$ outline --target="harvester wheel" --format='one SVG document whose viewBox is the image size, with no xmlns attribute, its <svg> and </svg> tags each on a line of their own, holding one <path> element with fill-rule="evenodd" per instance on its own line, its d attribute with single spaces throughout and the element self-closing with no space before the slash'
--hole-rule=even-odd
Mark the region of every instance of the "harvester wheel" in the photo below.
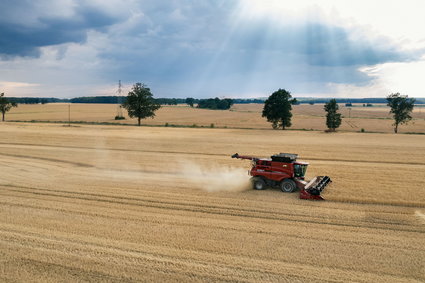
<svg viewBox="0 0 425 283">
<path fill-rule="evenodd" d="M 296 186 L 295 182 L 291 179 L 286 179 L 282 181 L 280 185 L 281 191 L 285 192 L 290 193 L 296 190 Z"/>
<path fill-rule="evenodd" d="M 257 177 L 255 177 L 251 179 L 252 184 L 254 189 L 257 190 L 264 190 L 266 187 L 265 181 L 261 178 Z"/>
</svg>

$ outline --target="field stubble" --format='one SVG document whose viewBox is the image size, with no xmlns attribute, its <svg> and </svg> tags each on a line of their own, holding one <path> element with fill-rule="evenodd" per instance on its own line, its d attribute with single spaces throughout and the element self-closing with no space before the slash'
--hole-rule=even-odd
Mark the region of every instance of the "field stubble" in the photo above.
<svg viewBox="0 0 425 283">
<path fill-rule="evenodd" d="M 192 108 L 185 105 L 171 106 L 164 106 L 157 111 L 155 119 L 148 119 L 141 121 L 145 125 L 169 125 L 209 127 L 213 124 L 217 127 L 256 129 L 270 129 L 271 125 L 262 116 L 262 104 L 235 104 L 230 111 L 211 110 Z M 368 132 L 376 132 L 393 133 L 393 121 L 388 108 L 383 105 L 379 107 L 363 107 L 359 106 L 348 108 L 340 104 L 340 111 L 343 116 L 343 121 L 339 131 L 360 132 L 362 128 Z M 41 105 L 21 105 L 17 108 L 13 108 L 7 115 L 7 119 L 14 121 L 68 121 L 68 104 L 58 103 Z M 124 112 L 125 120 L 114 120 L 118 105 L 110 104 L 71 104 L 71 121 L 76 122 L 136 124 L 136 119 L 130 119 Z M 301 104 L 293 106 L 293 115 L 291 129 L 318 130 L 322 131 L 326 129 L 325 114 L 322 104 L 312 105 Z M 399 133 L 425 133 L 425 107 L 416 107 L 413 112 L 413 120 L 407 124 L 399 127 Z"/>
<path fill-rule="evenodd" d="M 95 126 L 65 127 L 55 125 L 7 123 L 0 126 L 0 279 L 24 281 L 77 281 L 81 280 L 98 281 L 199 281 L 315 281 L 400 282 L 424 280 L 425 229 L 423 216 L 425 212 L 425 136 L 341 133 L 334 135 L 312 132 L 212 129 L 140 128 L 113 126 Z M 299 201 L 297 194 L 284 194 L 277 190 L 255 191 L 249 189 L 247 185 L 249 162 L 231 159 L 233 153 L 267 156 L 281 151 L 298 153 L 304 161 L 309 161 L 308 178 L 318 175 L 330 175 L 335 183 L 325 192 L 326 202 Z"/>
</svg>

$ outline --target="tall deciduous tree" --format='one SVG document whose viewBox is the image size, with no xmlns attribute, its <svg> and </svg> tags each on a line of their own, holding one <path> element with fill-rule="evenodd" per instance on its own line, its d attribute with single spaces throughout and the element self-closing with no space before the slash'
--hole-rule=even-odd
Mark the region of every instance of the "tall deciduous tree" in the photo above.
<svg viewBox="0 0 425 283">
<path fill-rule="evenodd" d="M 271 95 L 268 98 L 265 102 L 262 114 L 262 117 L 266 117 L 268 122 L 271 122 L 273 129 L 283 128 L 283 130 L 287 127 L 291 127 L 292 109 L 292 104 L 297 103 L 296 99 L 292 99 L 291 93 L 284 89 L 280 89 Z"/>
<path fill-rule="evenodd" d="M 387 105 L 391 108 L 390 113 L 393 114 L 394 122 L 394 132 L 397 133 L 399 124 L 406 124 L 412 119 L 411 115 L 410 115 L 414 107 L 415 100 L 414 98 L 410 98 L 406 95 L 400 95 L 400 93 L 391 94 L 386 98 L 388 102 Z"/>
<path fill-rule="evenodd" d="M 5 116 L 6 112 L 11 111 L 9 110 L 13 107 L 17 107 L 17 104 L 13 102 L 10 102 L 8 99 L 4 97 L 4 93 L 1 93 L 0 96 L 0 111 L 2 114 L 2 121 L 5 121 Z"/>
<path fill-rule="evenodd" d="M 129 117 L 138 119 L 138 125 L 141 126 L 141 119 L 155 116 L 155 111 L 161 107 L 159 103 L 157 103 L 153 97 L 153 95 L 150 90 L 147 86 L 141 83 L 137 83 L 133 85 L 133 89 L 129 92 L 125 102 L 122 105 L 128 112 Z"/>
<path fill-rule="evenodd" d="M 329 102 L 324 105 L 324 110 L 327 112 L 326 117 L 326 124 L 329 130 L 329 131 L 333 132 L 340 126 L 342 121 L 341 116 L 341 114 L 337 112 L 339 108 L 338 103 L 337 105 L 336 99 L 331 99 Z"/>
</svg>

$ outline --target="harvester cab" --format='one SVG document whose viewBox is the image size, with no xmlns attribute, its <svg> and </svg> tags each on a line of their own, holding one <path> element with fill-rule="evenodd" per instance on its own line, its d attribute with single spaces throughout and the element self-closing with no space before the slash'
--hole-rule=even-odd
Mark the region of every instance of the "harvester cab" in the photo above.
<svg viewBox="0 0 425 283">
<path fill-rule="evenodd" d="M 328 176 L 318 176 L 309 181 L 305 180 L 306 171 L 309 164 L 306 162 L 297 161 L 298 154 L 282 153 L 273 155 L 269 158 L 261 158 L 250 156 L 244 156 L 237 153 L 231 156 L 232 158 L 252 160 L 252 167 L 249 171 L 248 174 L 252 176 L 251 181 L 254 189 L 259 190 L 264 190 L 267 186 L 274 187 L 278 187 L 284 192 L 293 192 L 297 189 L 299 189 L 301 199 L 323 200 L 320 194 L 332 181 Z"/>
</svg>

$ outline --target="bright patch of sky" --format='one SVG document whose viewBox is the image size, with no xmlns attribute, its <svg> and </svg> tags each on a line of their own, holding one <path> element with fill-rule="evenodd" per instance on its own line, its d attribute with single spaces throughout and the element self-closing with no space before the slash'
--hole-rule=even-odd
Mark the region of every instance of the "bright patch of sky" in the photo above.
<svg viewBox="0 0 425 283">
<path fill-rule="evenodd" d="M 127 92 L 136 81 L 146 83 L 157 97 L 266 97 L 279 88 L 285 88 L 295 96 L 336 97 L 384 97 L 395 91 L 414 97 L 425 97 L 425 81 L 419 76 L 425 73 L 425 18 L 422 14 L 425 9 L 425 0 L 374 1 L 310 0 L 287 1 L 271 0 L 213 0 L 197 1 L 193 0 L 157 1 L 115 0 L 91 1 L 69 0 L 42 0 L 29 2 L 22 0 L 2 0 L 0 4 L 0 91 L 10 96 L 65 97 L 101 95 L 116 95 L 117 81 L 121 79 Z"/>
</svg>

